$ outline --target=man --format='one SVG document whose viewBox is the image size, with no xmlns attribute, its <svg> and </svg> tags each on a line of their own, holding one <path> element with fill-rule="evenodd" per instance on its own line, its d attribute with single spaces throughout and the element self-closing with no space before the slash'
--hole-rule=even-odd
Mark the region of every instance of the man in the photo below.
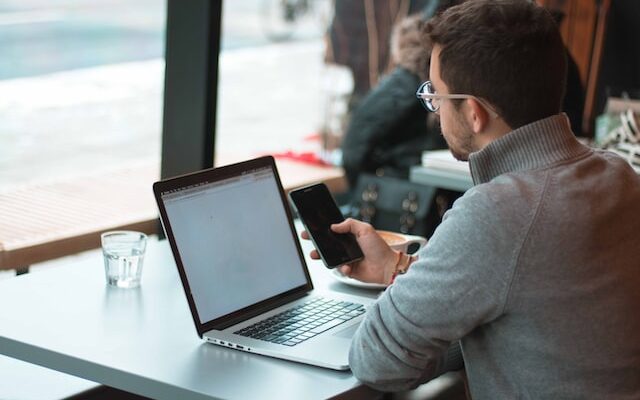
<svg viewBox="0 0 640 400">
<path fill-rule="evenodd" d="M 344 274 L 366 281 L 392 283 L 371 309 L 354 337 L 350 356 L 351 369 L 362 382 L 384 391 L 409 389 L 434 377 L 446 367 L 445 353 L 450 343 L 460 340 L 471 394 L 474 399 L 531 398 L 555 399 L 566 398 L 640 398 L 640 179 L 624 160 L 610 153 L 587 148 L 576 141 L 565 115 L 560 113 L 566 69 L 564 48 L 557 28 L 546 10 L 524 0 L 474 0 L 450 9 L 430 21 L 425 30 L 434 45 L 430 68 L 431 82 L 420 87 L 419 96 L 427 108 L 440 114 L 442 133 L 455 157 L 468 161 L 475 186 L 458 199 L 415 262 L 390 250 L 368 225 L 352 220 L 331 227 L 335 232 L 351 232 L 357 237 L 366 257 L 361 262 L 340 268 Z"/>
</svg>

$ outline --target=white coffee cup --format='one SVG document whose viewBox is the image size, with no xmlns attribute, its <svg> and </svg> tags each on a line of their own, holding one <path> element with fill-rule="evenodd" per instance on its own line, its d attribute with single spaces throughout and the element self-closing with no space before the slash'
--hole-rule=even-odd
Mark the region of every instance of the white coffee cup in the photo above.
<svg viewBox="0 0 640 400">
<path fill-rule="evenodd" d="M 403 234 L 403 233 L 381 230 L 377 230 L 377 232 L 390 247 L 395 250 L 400 252 L 407 253 L 410 249 L 414 253 L 425 245 L 427 241 L 424 237 L 412 235 Z"/>
</svg>

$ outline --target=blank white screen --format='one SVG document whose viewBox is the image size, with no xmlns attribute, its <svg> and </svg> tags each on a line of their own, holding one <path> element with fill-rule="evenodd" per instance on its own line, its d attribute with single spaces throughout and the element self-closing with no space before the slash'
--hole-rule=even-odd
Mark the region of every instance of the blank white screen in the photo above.
<svg viewBox="0 0 640 400">
<path fill-rule="evenodd" d="M 291 231 L 273 172 L 268 169 L 225 181 L 223 186 L 220 182 L 185 191 L 184 195 L 170 194 L 164 201 L 165 207 L 201 323 L 210 321 L 294 288 L 306 284 L 306 278 Z"/>
</svg>

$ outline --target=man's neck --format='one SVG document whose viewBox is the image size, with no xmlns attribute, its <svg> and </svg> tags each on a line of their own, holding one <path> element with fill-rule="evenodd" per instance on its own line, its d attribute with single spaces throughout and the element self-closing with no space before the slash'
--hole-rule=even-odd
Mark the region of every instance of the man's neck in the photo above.
<svg viewBox="0 0 640 400">
<path fill-rule="evenodd" d="M 490 143 L 504 136 L 513 130 L 502 118 L 498 117 L 490 120 L 486 127 L 483 131 L 476 134 L 476 141 L 478 150 L 480 150 L 487 146 Z"/>
</svg>

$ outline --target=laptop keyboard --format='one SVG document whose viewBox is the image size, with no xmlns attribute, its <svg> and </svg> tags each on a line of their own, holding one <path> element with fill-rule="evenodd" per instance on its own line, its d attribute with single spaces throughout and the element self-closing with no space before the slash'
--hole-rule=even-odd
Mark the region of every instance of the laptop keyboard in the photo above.
<svg viewBox="0 0 640 400">
<path fill-rule="evenodd" d="M 321 298 L 317 298 L 307 302 L 237 331 L 233 333 L 243 336 L 288 346 L 294 346 L 319 334 L 354 318 L 364 313 L 365 309 L 363 305 L 356 303 Z"/>
</svg>

